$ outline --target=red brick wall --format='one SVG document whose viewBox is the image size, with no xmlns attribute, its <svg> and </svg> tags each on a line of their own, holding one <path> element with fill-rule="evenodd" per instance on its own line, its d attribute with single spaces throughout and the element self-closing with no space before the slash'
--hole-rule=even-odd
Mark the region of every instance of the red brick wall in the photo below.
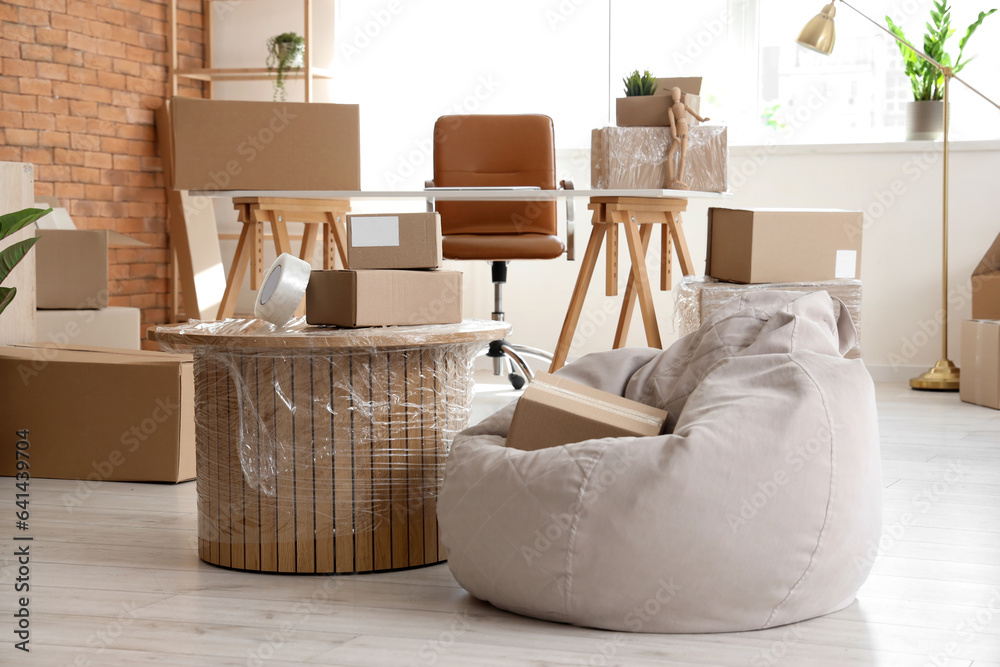
<svg viewBox="0 0 1000 667">
<path fill-rule="evenodd" d="M 111 229 L 147 242 L 149 247 L 112 249 L 110 260 L 110 305 L 140 307 L 144 326 L 169 320 L 169 258 L 163 173 L 157 151 L 154 111 L 168 95 L 168 5 L 166 0 L 4 0 L 0 5 L 0 160 L 35 163 L 37 195 L 57 196 L 80 228 Z M 201 67 L 203 42 L 201 0 L 178 0 L 178 50 L 181 67 Z M 181 95 L 201 97 L 201 86 L 182 84 Z"/>
</svg>

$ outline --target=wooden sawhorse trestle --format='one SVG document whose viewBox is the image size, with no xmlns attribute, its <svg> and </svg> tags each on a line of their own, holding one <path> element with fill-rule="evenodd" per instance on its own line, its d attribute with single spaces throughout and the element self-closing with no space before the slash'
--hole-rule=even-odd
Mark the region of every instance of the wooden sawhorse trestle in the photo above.
<svg viewBox="0 0 1000 667">
<path fill-rule="evenodd" d="M 564 365 L 576 330 L 601 247 L 606 242 L 606 295 L 618 295 L 618 248 L 619 224 L 624 229 L 630 257 L 631 266 L 613 345 L 615 349 L 622 347 L 626 342 L 636 299 L 639 303 L 648 346 L 662 348 L 645 259 L 654 225 L 661 225 L 660 250 L 660 290 L 669 290 L 671 286 L 672 246 L 675 247 L 682 274 L 686 276 L 694 275 L 693 265 L 682 227 L 681 213 L 687 209 L 687 199 L 681 198 L 593 197 L 588 207 L 593 213 L 593 227 L 550 368 L 551 373 Z"/>
</svg>

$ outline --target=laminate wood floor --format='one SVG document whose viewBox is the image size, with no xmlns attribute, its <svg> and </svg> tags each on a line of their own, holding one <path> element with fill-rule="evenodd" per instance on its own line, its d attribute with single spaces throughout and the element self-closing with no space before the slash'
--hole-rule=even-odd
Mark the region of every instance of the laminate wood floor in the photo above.
<svg viewBox="0 0 1000 667">
<path fill-rule="evenodd" d="M 30 654 L 14 649 L 17 567 L 14 546 L 14 479 L 0 480 L 0 508 L 6 503 L 5 536 L 0 538 L 0 665 L 320 665 L 385 666 L 480 665 L 911 665 L 1000 667 L 1000 412 L 961 403 L 956 395 L 914 392 L 902 385 L 878 386 L 884 469 L 884 533 L 874 571 L 853 604 L 841 612 L 795 625 L 755 632 L 718 635 L 637 635 L 599 631 L 543 622 L 506 613 L 473 599 L 456 584 L 445 564 L 403 572 L 340 576 L 295 576 L 240 573 L 207 565 L 196 558 L 196 485 L 93 483 L 36 479 L 31 481 L 30 606 Z M 514 395 L 486 385 L 476 399 L 475 416 L 487 414 Z"/>
</svg>

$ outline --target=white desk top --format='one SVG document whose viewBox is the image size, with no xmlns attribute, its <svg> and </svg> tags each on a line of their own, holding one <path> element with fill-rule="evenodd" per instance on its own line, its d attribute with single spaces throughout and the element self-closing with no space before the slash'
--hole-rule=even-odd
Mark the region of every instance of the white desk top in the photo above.
<svg viewBox="0 0 1000 667">
<path fill-rule="evenodd" d="M 268 190 L 190 191 L 189 195 L 204 197 L 262 197 L 316 199 L 388 200 L 397 199 L 434 199 L 440 201 L 500 201 L 504 200 L 523 201 L 545 201 L 579 197 L 629 197 L 690 199 L 701 198 L 720 198 L 733 196 L 729 193 L 660 189 L 539 190 L 518 189 L 514 190 L 484 189 L 442 189 L 401 191 L 353 191 L 347 190 L 325 191 L 274 191 Z"/>
</svg>

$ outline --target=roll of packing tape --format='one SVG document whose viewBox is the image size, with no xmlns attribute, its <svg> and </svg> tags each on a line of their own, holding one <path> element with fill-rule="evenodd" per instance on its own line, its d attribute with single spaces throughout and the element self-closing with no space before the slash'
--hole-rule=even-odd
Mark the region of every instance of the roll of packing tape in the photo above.
<svg viewBox="0 0 1000 667">
<path fill-rule="evenodd" d="M 287 253 L 282 253 L 271 266 L 258 293 L 254 309 L 255 316 L 282 327 L 291 319 L 305 294 L 312 266 L 307 262 Z"/>
</svg>

